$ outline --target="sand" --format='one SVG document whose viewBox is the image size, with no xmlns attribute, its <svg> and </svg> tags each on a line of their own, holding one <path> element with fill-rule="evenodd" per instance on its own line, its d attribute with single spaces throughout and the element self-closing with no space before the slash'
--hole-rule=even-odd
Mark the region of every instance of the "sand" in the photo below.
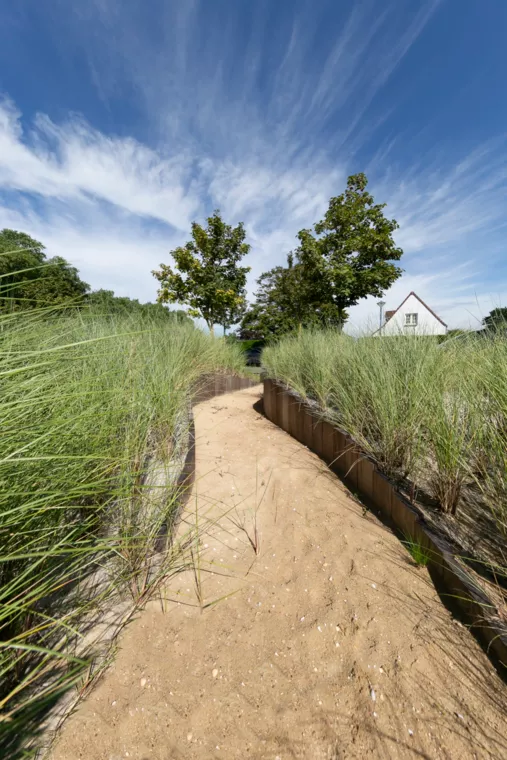
<svg viewBox="0 0 507 760">
<path fill-rule="evenodd" d="M 210 400 L 196 407 L 197 478 L 179 534 L 198 520 L 201 533 L 200 585 L 190 570 L 170 580 L 162 600 L 152 601 L 122 633 L 114 663 L 65 724 L 51 754 L 51 760 L 147 760 L 267 758 L 271 760 L 353 758 L 507 758 L 506 687 L 471 634 L 449 612 L 439 598 L 425 568 L 415 566 L 402 544 L 349 493 L 317 457 L 256 412 L 261 386 Z"/>
</svg>

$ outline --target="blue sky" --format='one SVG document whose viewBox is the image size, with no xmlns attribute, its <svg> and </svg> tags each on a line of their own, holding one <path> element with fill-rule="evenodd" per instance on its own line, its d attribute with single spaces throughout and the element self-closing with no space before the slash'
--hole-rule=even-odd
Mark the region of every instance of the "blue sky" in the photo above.
<svg viewBox="0 0 507 760">
<path fill-rule="evenodd" d="M 404 275 L 384 297 L 393 309 L 414 289 L 450 326 L 473 325 L 494 306 L 507 304 L 507 2 L 503 0 L 312 0 L 43 0 L 19 0 L 0 7 L 0 225 L 25 230 L 77 265 L 90 284 L 144 300 L 155 300 L 156 282 L 149 272 L 168 257 L 169 249 L 187 240 L 191 219 L 201 220 L 217 206 L 229 222 L 244 221 L 248 232 L 252 279 L 284 259 L 296 242 L 295 233 L 321 219 L 330 197 L 342 192 L 348 174 L 366 171 L 373 194 L 401 224 L 396 240 L 403 248 Z M 374 298 L 351 309 L 352 326 L 378 318 Z"/>
</svg>

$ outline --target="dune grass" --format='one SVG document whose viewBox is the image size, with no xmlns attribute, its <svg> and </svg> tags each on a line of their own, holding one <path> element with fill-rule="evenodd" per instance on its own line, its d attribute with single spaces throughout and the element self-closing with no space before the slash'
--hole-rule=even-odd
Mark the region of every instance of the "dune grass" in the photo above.
<svg viewBox="0 0 507 760">
<path fill-rule="evenodd" d="M 130 317 L 110 317 L 79 310 L 62 312 L 48 309 L 0 315 L 0 411 L 3 423 L 0 450 L 0 750 L 2 757 L 27 757 L 26 740 L 35 733 L 47 708 L 86 672 L 89 662 L 80 652 L 79 643 L 96 610 L 128 596 L 134 604 L 146 598 L 153 575 L 152 556 L 157 535 L 172 522 L 177 487 L 168 488 L 175 471 L 175 459 L 185 435 L 190 397 L 201 376 L 218 371 L 242 372 L 243 360 L 241 349 L 187 326 Z M 158 562 L 157 573 L 167 572 L 167 566 Z M 100 584 L 87 584 L 87 579 L 100 577 Z"/>
<path fill-rule="evenodd" d="M 263 362 L 268 375 L 285 383 L 305 398 L 317 403 L 326 415 L 354 438 L 376 461 L 383 472 L 398 481 L 410 480 L 415 488 L 421 488 L 435 500 L 441 511 L 459 520 L 465 491 L 468 498 L 473 497 L 493 528 L 491 533 L 507 536 L 507 342 L 503 332 L 480 336 L 468 335 L 440 343 L 430 336 L 368 337 L 354 339 L 333 331 L 303 331 L 300 335 L 289 336 L 264 350 Z"/>
</svg>

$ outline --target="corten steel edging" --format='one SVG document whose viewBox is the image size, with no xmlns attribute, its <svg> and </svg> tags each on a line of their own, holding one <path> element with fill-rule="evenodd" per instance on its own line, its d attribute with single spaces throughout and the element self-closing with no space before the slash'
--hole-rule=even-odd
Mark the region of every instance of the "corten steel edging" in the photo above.
<svg viewBox="0 0 507 760">
<path fill-rule="evenodd" d="M 417 510 L 406 500 L 393 483 L 378 470 L 374 462 L 348 434 L 333 425 L 300 397 L 282 384 L 270 379 L 264 378 L 264 411 L 267 418 L 287 432 L 320 457 L 341 477 L 352 490 L 356 490 L 377 508 L 384 518 L 404 536 L 418 542 L 429 552 L 428 568 L 446 596 L 458 606 L 468 619 L 471 629 L 486 647 L 487 654 L 501 667 L 503 674 L 507 674 L 507 634 L 492 620 L 488 618 L 488 610 L 494 609 L 494 605 L 483 590 L 477 587 L 473 581 L 453 555 L 445 541 L 433 533 Z"/>
<path fill-rule="evenodd" d="M 222 374 L 218 373 L 213 375 L 205 375 L 198 380 L 191 394 L 192 402 L 193 407 L 197 404 L 223 394 L 251 387 L 260 384 L 259 382 L 246 378 L 233 375 Z"/>
<path fill-rule="evenodd" d="M 279 424 L 282 429 L 286 432 L 290 432 L 289 419 L 289 399 L 290 401 L 289 393 L 283 392 L 278 396 L 279 414 Z"/>
<path fill-rule="evenodd" d="M 263 398 L 264 412 L 267 418 L 271 420 L 275 419 L 274 418 L 274 405 L 276 402 L 274 395 L 275 391 L 275 386 L 269 378 L 264 381 L 264 391 Z"/>
<path fill-rule="evenodd" d="M 301 412 L 301 401 L 289 397 L 289 434 L 303 444 L 305 440 L 304 425 L 304 416 Z"/>
</svg>

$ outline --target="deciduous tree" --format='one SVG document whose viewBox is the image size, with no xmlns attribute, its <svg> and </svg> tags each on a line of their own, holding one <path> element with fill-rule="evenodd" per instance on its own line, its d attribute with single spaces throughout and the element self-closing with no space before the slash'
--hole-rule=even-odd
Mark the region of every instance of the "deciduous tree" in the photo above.
<svg viewBox="0 0 507 760">
<path fill-rule="evenodd" d="M 44 245 L 25 233 L 4 228 L 0 233 L 0 303 L 3 309 L 23 309 L 75 301 L 83 297 L 89 289 L 88 285 L 80 279 L 78 271 L 63 258 L 58 256 L 47 259 Z"/>
<path fill-rule="evenodd" d="M 241 334 L 252 337 L 267 338 L 276 336 L 294 331 L 304 326 L 316 325 L 322 322 L 312 303 L 308 289 L 308 283 L 302 266 L 294 261 L 293 255 L 289 254 L 287 258 L 287 266 L 278 266 L 261 275 L 257 281 L 258 287 L 255 298 L 255 302 L 246 312 L 241 323 Z"/>
<path fill-rule="evenodd" d="M 400 277 L 402 270 L 394 263 L 402 257 L 402 249 L 396 246 L 392 235 L 399 226 L 397 221 L 385 218 L 383 210 L 387 204 L 375 204 L 373 197 L 366 189 L 368 182 L 365 174 L 360 173 L 349 177 L 345 192 L 331 199 L 324 219 L 314 225 L 314 232 L 304 229 L 298 235 L 300 244 L 297 250 L 297 257 L 314 294 L 326 308 L 329 317 L 344 322 L 347 316 L 347 310 L 361 299 L 371 295 L 379 298 Z"/>
<path fill-rule="evenodd" d="M 397 221 L 385 218 L 383 211 L 386 204 L 375 204 L 372 196 L 368 193 L 366 176 L 362 173 L 349 177 L 345 192 L 331 199 L 324 219 L 314 225 L 313 230 L 304 229 L 298 233 L 299 245 L 293 255 L 289 256 L 287 267 L 277 267 L 262 275 L 258 281 L 259 287 L 254 305 L 246 312 L 241 327 L 266 337 L 293 330 L 300 326 L 317 325 L 342 327 L 347 318 L 347 309 L 369 295 L 380 297 L 401 274 L 402 270 L 394 263 L 400 259 L 403 251 L 394 243 L 393 234 L 398 227 Z"/>
<path fill-rule="evenodd" d="M 160 269 L 152 272 L 161 284 L 157 296 L 160 303 L 180 303 L 189 307 L 188 312 L 191 316 L 203 318 L 212 334 L 215 324 L 228 324 L 245 302 L 244 288 L 249 267 L 242 267 L 238 264 L 248 252 L 250 247 L 245 241 L 245 232 L 242 222 L 234 228 L 223 221 L 218 210 L 208 219 L 206 229 L 194 221 L 192 225 L 192 240 L 170 252 L 176 266 L 161 264 Z"/>
</svg>

